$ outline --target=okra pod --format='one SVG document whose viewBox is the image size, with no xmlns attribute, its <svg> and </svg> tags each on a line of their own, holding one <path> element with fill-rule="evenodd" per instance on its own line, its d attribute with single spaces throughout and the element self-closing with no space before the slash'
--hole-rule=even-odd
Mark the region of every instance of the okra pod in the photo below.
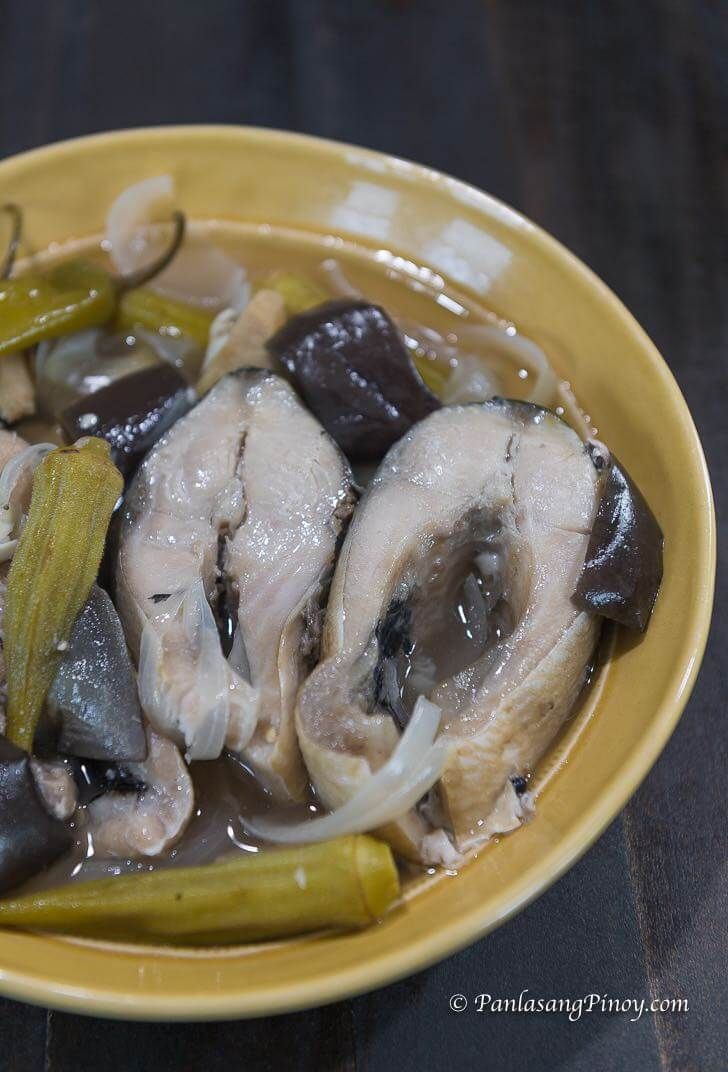
<svg viewBox="0 0 728 1072">
<path fill-rule="evenodd" d="M 7 678 L 7 738 L 30 752 L 37 723 L 76 618 L 85 603 L 98 572 L 110 519 L 123 488 L 123 478 L 112 462 L 107 442 L 94 438 L 49 453 L 35 471 L 29 512 L 8 576 L 4 625 L 4 650 Z"/>
<path fill-rule="evenodd" d="M 380 918 L 399 896 L 399 879 L 390 848 L 384 843 L 363 834 L 303 847 L 246 854 L 203 867 L 171 869 L 83 882 L 0 902 L 0 926 L 48 930 L 71 934 L 139 941 L 159 941 L 193 945 L 225 944 L 279 938 L 326 928 L 346 929 L 364 926 Z"/>
</svg>

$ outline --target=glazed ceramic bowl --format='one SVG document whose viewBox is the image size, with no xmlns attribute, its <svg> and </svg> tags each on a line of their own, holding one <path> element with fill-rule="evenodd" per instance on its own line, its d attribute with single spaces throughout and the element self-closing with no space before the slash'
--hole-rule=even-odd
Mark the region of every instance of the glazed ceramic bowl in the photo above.
<svg viewBox="0 0 728 1072">
<path fill-rule="evenodd" d="M 426 878 L 408 889 L 404 903 L 379 925 L 358 933 L 319 936 L 249 947 L 195 952 L 122 946 L 0 931 L 0 990 L 11 997 L 83 1012 L 132 1018 L 193 1019 L 250 1016 L 320 1004 L 382 985 L 419 969 L 482 937 L 541 893 L 582 854 L 625 804 L 664 747 L 688 698 L 702 656 L 710 618 L 715 567 L 714 518 L 710 485 L 700 444 L 683 396 L 654 346 L 616 297 L 584 266 L 555 241 L 511 209 L 472 187 L 417 165 L 352 147 L 284 133 L 225 127 L 191 127 L 132 131 L 91 137 L 32 152 L 0 163 L 0 202 L 17 201 L 24 207 L 27 238 L 35 248 L 101 231 L 109 204 L 125 185 L 165 171 L 175 176 L 179 203 L 190 216 L 268 223 L 343 236 L 426 264 L 518 325 L 545 346 L 598 425 L 599 433 L 631 472 L 654 510 L 665 534 L 665 579 L 648 632 L 640 642 L 619 633 L 614 653 L 580 712 L 537 772 L 538 803 L 535 821 L 483 851 L 455 877 Z"/>
</svg>

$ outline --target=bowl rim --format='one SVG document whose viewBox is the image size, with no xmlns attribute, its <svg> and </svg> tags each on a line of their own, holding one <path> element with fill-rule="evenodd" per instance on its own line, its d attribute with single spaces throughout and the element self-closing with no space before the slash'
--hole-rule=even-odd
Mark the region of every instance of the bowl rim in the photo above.
<svg viewBox="0 0 728 1072">
<path fill-rule="evenodd" d="M 661 754 L 687 703 L 703 658 L 711 622 L 716 570 L 716 519 L 711 483 L 703 450 L 692 416 L 675 378 L 653 342 L 614 292 L 580 259 L 546 231 L 512 207 L 475 186 L 427 166 L 350 143 L 282 130 L 245 125 L 200 123 L 126 128 L 66 139 L 0 159 L 0 175 L 84 149 L 91 151 L 112 142 L 236 136 L 262 146 L 287 144 L 324 159 L 355 153 L 357 161 L 368 161 L 425 182 L 443 185 L 457 199 L 464 199 L 483 214 L 525 234 L 546 261 L 579 277 L 636 340 L 644 357 L 670 394 L 674 413 L 691 443 L 696 475 L 705 505 L 700 519 L 705 551 L 697 562 L 695 582 L 699 597 L 690 636 L 690 658 L 676 692 L 665 700 L 653 715 L 652 728 L 613 777 L 569 836 L 563 837 L 513 887 L 509 905 L 485 920 L 477 909 L 439 924 L 437 932 L 317 980 L 313 987 L 304 978 L 295 983 L 276 983 L 232 993 L 201 993 L 182 995 L 120 993 L 100 982 L 83 989 L 64 984 L 50 968 L 42 981 L 36 974 L 0 967 L 0 992 L 13 999 L 89 1015 L 145 1020 L 183 1020 L 228 1019 L 277 1014 L 323 1005 L 379 988 L 426 968 L 480 939 L 528 905 L 578 861 L 625 806 Z"/>
</svg>

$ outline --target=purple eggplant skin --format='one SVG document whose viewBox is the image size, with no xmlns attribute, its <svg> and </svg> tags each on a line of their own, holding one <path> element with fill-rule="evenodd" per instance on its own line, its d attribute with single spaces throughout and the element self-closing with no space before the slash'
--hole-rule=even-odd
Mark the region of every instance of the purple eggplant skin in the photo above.
<svg viewBox="0 0 728 1072">
<path fill-rule="evenodd" d="M 47 812 L 38 793 L 29 764 L 29 755 L 4 738 L 0 736 L 0 893 L 23 882 L 49 864 L 73 845 L 73 839 L 70 828 Z"/>
<path fill-rule="evenodd" d="M 324 303 L 290 319 L 267 343 L 268 350 L 290 376 L 307 405 L 348 457 L 356 461 L 376 461 L 414 424 L 442 405 L 427 388 L 416 369 L 394 323 L 381 307 L 359 300 L 342 299 Z"/>
<path fill-rule="evenodd" d="M 143 369 L 120 379 L 72 404 L 61 415 L 61 425 L 71 443 L 83 436 L 93 435 L 106 439 L 111 447 L 113 460 L 125 476 L 130 476 L 139 461 L 172 424 L 190 409 L 195 397 L 184 379 L 171 366 L 163 364 Z"/>
<path fill-rule="evenodd" d="M 626 471 L 613 456 L 607 461 L 603 456 L 592 453 L 597 468 L 607 466 L 596 516 L 574 598 L 579 607 L 605 617 L 631 629 L 644 631 L 648 624 L 663 576 L 663 532 L 641 493 Z"/>
<path fill-rule="evenodd" d="M 135 675 L 121 623 L 109 595 L 95 584 L 73 627 L 66 650 L 48 695 L 46 705 L 52 719 L 61 729 L 56 748 L 60 753 L 111 763 L 145 760 L 147 753 L 147 744 Z"/>
</svg>

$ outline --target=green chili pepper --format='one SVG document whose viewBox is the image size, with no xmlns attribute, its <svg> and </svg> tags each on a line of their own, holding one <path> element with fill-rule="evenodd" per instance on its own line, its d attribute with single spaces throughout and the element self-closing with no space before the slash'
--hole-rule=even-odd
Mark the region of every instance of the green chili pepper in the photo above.
<svg viewBox="0 0 728 1072">
<path fill-rule="evenodd" d="M 59 264 L 47 271 L 33 271 L 12 279 L 3 278 L 10 275 L 20 238 L 22 217 L 16 205 L 1 206 L 14 220 L 13 232 L 7 253 L 0 268 L 0 356 L 22 350 L 39 342 L 104 324 L 113 315 L 119 295 L 143 285 L 166 267 L 179 249 L 185 235 L 185 216 L 178 211 L 173 214 L 174 232 L 169 246 L 154 261 L 128 276 L 114 277 L 98 265 L 79 259 Z"/>
<path fill-rule="evenodd" d="M 296 315 L 330 300 L 331 296 L 320 284 L 310 277 L 297 273 L 277 271 L 270 274 L 260 285 L 264 288 L 275 291 L 283 298 L 288 316 Z"/>
<path fill-rule="evenodd" d="M 33 272 L 0 283 L 0 356 L 24 349 L 44 339 L 52 338 L 102 324 L 111 317 L 115 304 L 115 288 L 111 277 L 102 268 L 84 261 L 76 260 L 58 265 L 46 273 Z"/>
<path fill-rule="evenodd" d="M 265 940 L 327 928 L 361 927 L 379 919 L 399 896 L 399 878 L 389 846 L 371 837 L 359 835 L 303 847 L 241 855 L 203 867 L 173 869 L 101 879 L 38 892 L 0 902 L 0 926 L 40 929 L 72 934 L 147 941 L 170 941 L 182 944 L 205 945 Z"/>
<path fill-rule="evenodd" d="M 153 332 L 173 336 L 187 336 L 204 349 L 207 345 L 210 327 L 214 314 L 204 309 L 168 298 L 145 288 L 138 288 L 127 291 L 120 300 L 116 324 L 118 330 L 133 333 L 135 328 L 141 327 Z"/>
</svg>

